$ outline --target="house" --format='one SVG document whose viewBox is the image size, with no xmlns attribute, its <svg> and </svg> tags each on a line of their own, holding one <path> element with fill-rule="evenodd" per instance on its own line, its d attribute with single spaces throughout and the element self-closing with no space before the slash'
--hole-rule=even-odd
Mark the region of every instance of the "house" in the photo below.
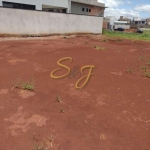
<svg viewBox="0 0 150 150">
<path fill-rule="evenodd" d="M 13 8 L 25 9 L 34 10 L 39 10 L 53 12 L 66 13 L 70 13 L 83 15 L 87 15 L 102 16 L 102 17 L 104 16 L 105 4 L 101 3 L 100 3 L 96 0 L 7 0 L 0 0 L 0 6 L 4 7 Z"/>
<path fill-rule="evenodd" d="M 129 26 L 128 21 L 120 21 L 119 19 L 119 21 L 114 17 L 116 16 L 106 16 L 105 18 L 104 16 L 103 28 L 106 29 L 112 30 L 120 28 L 129 29 L 130 29 L 130 24 Z"/>
<path fill-rule="evenodd" d="M 101 3 L 100 3 L 96 0 L 71 0 L 71 8 L 70 12 L 76 14 L 90 15 L 99 16 L 103 17 L 104 15 L 104 11 L 106 7 L 105 8 L 105 4 Z"/>
<path fill-rule="evenodd" d="M 104 17 L 103 22 L 103 29 L 109 29 L 110 25 L 110 19 L 108 19 Z"/>
<path fill-rule="evenodd" d="M 146 21 L 146 25 L 150 25 L 150 18 L 147 18 Z"/>
<path fill-rule="evenodd" d="M 108 29 L 113 30 L 114 22 L 115 20 L 116 22 L 116 20 L 115 16 L 106 16 L 105 18 L 104 16 L 103 27 L 104 29 Z"/>
<path fill-rule="evenodd" d="M 138 17 L 134 17 L 132 23 L 133 24 L 138 24 L 142 25 L 146 24 L 146 19 L 142 19 Z"/>
<path fill-rule="evenodd" d="M 69 10 L 68 11 L 69 0 L 7 0 L 9 1 L 5 0 L 0 0 L 0 6 L 4 7 L 13 8 L 25 9 L 32 10 L 37 10 L 50 11 L 54 11 L 58 12 L 56 11 L 68 12 Z"/>
<path fill-rule="evenodd" d="M 123 16 L 120 16 L 119 20 L 117 21 L 126 21 L 127 23 L 131 23 L 131 19 L 127 18 Z"/>
<path fill-rule="evenodd" d="M 125 29 L 130 29 L 130 25 L 126 23 L 128 22 L 126 21 L 114 21 L 114 29 L 122 28 Z"/>
</svg>

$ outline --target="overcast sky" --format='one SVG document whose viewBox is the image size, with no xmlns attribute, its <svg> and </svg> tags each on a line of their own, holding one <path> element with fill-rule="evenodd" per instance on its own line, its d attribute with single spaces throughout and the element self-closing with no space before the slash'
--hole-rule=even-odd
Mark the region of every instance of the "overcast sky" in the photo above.
<svg viewBox="0 0 150 150">
<path fill-rule="evenodd" d="M 116 16 L 116 18 L 119 18 L 121 15 L 127 17 L 133 18 L 133 17 L 150 18 L 150 0 L 98 0 L 99 2 L 104 3 L 105 3 L 106 7 L 110 7 L 105 10 L 105 16 Z"/>
</svg>

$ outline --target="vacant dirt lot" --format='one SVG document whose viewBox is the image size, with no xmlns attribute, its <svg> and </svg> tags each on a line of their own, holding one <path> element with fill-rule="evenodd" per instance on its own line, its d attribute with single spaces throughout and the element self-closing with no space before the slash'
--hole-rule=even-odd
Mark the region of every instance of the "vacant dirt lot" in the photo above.
<svg viewBox="0 0 150 150">
<path fill-rule="evenodd" d="M 40 38 L 24 40 L 15 39 L 7 40 L 0 39 L 0 130 L 0 150 L 46 150 L 50 149 L 57 150 L 150 150 L 150 77 L 150 47 L 150 43 L 146 42 L 112 39 L 96 35 L 82 35 L 77 36 L 62 36 L 47 38 Z M 57 68 L 61 68 L 57 75 L 64 75 L 68 70 L 57 65 L 57 61 L 65 57 L 69 57 L 73 58 L 73 63 L 67 60 L 62 63 L 72 69 L 76 66 L 82 67 L 88 65 L 93 65 L 96 67 L 93 71 L 93 75 L 85 88 L 79 90 L 74 87 L 79 78 L 77 75 L 70 79 L 68 77 L 61 79 L 53 79 L 49 76 L 53 70 Z M 16 88 L 19 80 L 19 85 L 31 79 L 35 85 L 34 91 L 23 90 L 22 87 Z M 42 145 L 43 149 L 38 145 Z"/>
</svg>

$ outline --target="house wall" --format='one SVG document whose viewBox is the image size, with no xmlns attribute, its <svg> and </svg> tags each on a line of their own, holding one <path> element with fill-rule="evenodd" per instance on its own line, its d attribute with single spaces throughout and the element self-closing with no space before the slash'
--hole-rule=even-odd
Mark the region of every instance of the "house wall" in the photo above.
<svg viewBox="0 0 150 150">
<path fill-rule="evenodd" d="M 91 12 L 88 14 L 90 15 L 103 16 L 104 16 L 104 8 L 103 7 L 91 6 L 90 5 Z"/>
<path fill-rule="evenodd" d="M 100 6 L 103 7 L 101 6 L 105 7 L 105 4 L 103 3 L 98 2 L 98 0 L 70 0 L 73 2 L 82 3 L 90 5 Z"/>
<path fill-rule="evenodd" d="M 110 20 L 108 19 L 103 19 L 103 29 L 109 29 L 110 25 Z"/>
<path fill-rule="evenodd" d="M 87 10 L 85 9 L 89 8 L 88 5 L 78 3 L 74 2 L 71 2 L 71 13 L 78 14 L 87 15 L 90 13 L 85 11 Z M 82 11 L 82 9 L 83 8 L 86 10 Z"/>
<path fill-rule="evenodd" d="M 119 28 L 130 29 L 130 25 L 122 24 L 118 24 L 116 25 L 115 23 L 114 28 L 115 29 Z"/>
<path fill-rule="evenodd" d="M 145 28 L 150 29 L 150 25 L 142 25 L 134 24 L 130 24 L 130 28 L 132 29 Z"/>
<path fill-rule="evenodd" d="M 150 18 L 147 18 L 146 21 L 146 25 L 150 25 Z"/>
<path fill-rule="evenodd" d="M 19 35 L 25 34 L 29 35 L 36 34 L 34 35 L 47 34 L 52 34 L 73 33 L 102 33 L 102 30 L 103 18 L 101 17 L 88 16 L 69 14 L 57 13 L 53 13 L 41 11 L 37 11 L 25 10 L 17 9 L 5 8 L 1 7 L 0 10 L 0 34 L 15 34 Z"/>
<path fill-rule="evenodd" d="M 108 29 L 109 27 L 109 23 L 107 22 L 103 22 L 103 29 Z"/>
<path fill-rule="evenodd" d="M 85 4 L 73 2 L 71 2 L 71 13 L 78 14 L 88 15 L 103 16 L 104 14 L 104 7 L 99 7 Z M 92 12 L 89 12 L 89 8 L 91 11 Z M 84 11 L 82 10 L 84 7 Z M 88 12 L 87 10 L 88 8 Z"/>
</svg>

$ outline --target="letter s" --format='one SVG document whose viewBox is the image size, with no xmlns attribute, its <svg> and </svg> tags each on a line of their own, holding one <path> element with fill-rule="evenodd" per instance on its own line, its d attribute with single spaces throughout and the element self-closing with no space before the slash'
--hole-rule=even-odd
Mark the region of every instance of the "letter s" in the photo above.
<svg viewBox="0 0 150 150">
<path fill-rule="evenodd" d="M 69 71 L 67 73 L 61 76 L 57 76 L 53 75 L 58 71 L 61 69 L 59 68 L 58 68 L 52 71 L 50 75 L 52 77 L 50 78 L 56 79 L 60 79 L 65 77 L 69 75 L 71 70 L 70 69 L 70 68 L 60 63 L 63 61 L 68 60 L 70 60 L 71 62 L 74 60 L 70 57 L 67 57 L 63 58 L 59 60 L 58 60 L 57 64 L 62 67 L 67 69 Z"/>
</svg>

